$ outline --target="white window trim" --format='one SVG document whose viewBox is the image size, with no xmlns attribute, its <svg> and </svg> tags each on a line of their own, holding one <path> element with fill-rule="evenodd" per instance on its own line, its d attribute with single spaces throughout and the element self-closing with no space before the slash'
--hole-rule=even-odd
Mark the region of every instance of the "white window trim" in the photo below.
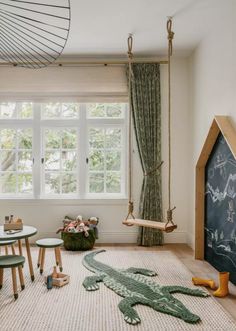
<svg viewBox="0 0 236 331">
<path fill-rule="evenodd" d="M 24 129 L 28 129 L 26 128 L 32 129 L 32 134 L 33 132 L 32 123 L 32 119 L 14 119 L 10 120 L 10 127 L 9 124 L 9 120 L 7 119 L 2 119 L 1 121 L 0 128 L 2 129 L 6 129 L 10 128 L 11 129 L 20 129 L 18 130 Z M 12 194 L 8 193 L 10 194 L 0 194 L 0 199 L 29 199 L 34 198 L 33 194 L 31 193 Z M 32 150 L 30 148 L 30 151 L 32 151 L 32 157 L 33 162 L 32 169 L 32 181 L 34 181 L 33 171 L 34 165 L 34 135 L 32 138 Z M 15 149 L 16 155 L 18 155 L 19 150 L 18 147 Z M 14 172 L 17 174 L 21 173 L 17 171 L 8 171 L 10 172 Z M 18 164 L 18 156 L 17 156 L 16 161 Z M 33 183 L 33 187 L 34 187 L 34 183 L 32 182 Z M 18 185 L 18 180 L 17 183 Z"/>
<path fill-rule="evenodd" d="M 40 129 L 41 135 L 41 153 L 42 153 L 40 162 L 41 166 L 41 171 L 40 176 L 41 174 L 41 180 L 40 191 L 41 193 L 40 198 L 43 199 L 51 198 L 55 198 L 57 199 L 58 197 L 63 198 L 75 198 L 79 197 L 79 193 L 78 186 L 77 184 L 77 190 L 75 193 L 67 194 L 61 194 L 63 193 L 52 195 L 54 194 L 50 194 L 50 195 L 45 193 L 45 180 L 44 182 L 45 174 L 45 153 L 44 138 L 43 140 L 44 135 L 45 134 L 43 134 L 46 129 L 66 129 L 71 128 L 76 130 L 78 139 L 79 139 L 79 133 L 78 122 L 76 126 L 75 127 L 75 122 L 70 122 L 70 126 L 69 124 L 65 126 L 65 123 L 57 123 L 56 121 L 56 125 L 54 125 L 52 125 L 52 123 L 54 124 L 54 120 L 53 122 L 51 121 L 51 122 L 51 126 L 48 122 L 44 122 L 48 124 L 46 126 L 42 125 L 41 126 L 41 131 Z M 78 140 L 76 143 L 76 148 L 72 150 L 76 150 L 76 153 L 78 153 L 77 164 L 77 170 L 75 171 L 77 179 L 77 183 L 79 183 L 79 176 L 78 172 L 80 161 L 80 156 L 78 146 Z M 55 149 L 55 151 L 60 151 L 62 150 Z M 44 162 L 42 162 L 42 159 L 44 159 Z"/>
</svg>

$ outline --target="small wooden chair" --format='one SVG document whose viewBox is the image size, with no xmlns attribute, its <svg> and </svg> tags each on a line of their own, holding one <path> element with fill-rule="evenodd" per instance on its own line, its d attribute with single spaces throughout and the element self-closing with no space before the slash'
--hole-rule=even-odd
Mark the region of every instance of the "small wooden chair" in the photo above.
<svg viewBox="0 0 236 331">
<path fill-rule="evenodd" d="M 25 287 L 24 280 L 24 278 L 22 270 L 22 266 L 24 265 L 25 259 L 23 256 L 17 255 L 3 255 L 1 256 L 0 257 L 0 289 L 2 288 L 3 284 L 3 279 L 4 269 L 9 268 L 11 268 L 12 276 L 13 288 L 14 294 L 14 298 L 17 299 L 18 297 L 17 287 L 16 268 L 18 268 L 19 276 L 22 291 Z"/>
<path fill-rule="evenodd" d="M 5 254 L 8 255 L 8 246 L 11 246 L 12 254 L 15 255 L 15 250 L 14 245 L 16 242 L 16 240 L 1 241 L 0 239 L 0 255 L 1 253 L 1 247 L 3 246 L 5 249 Z"/>
<path fill-rule="evenodd" d="M 55 253 L 56 265 L 60 265 L 59 266 L 61 273 L 63 269 L 62 267 L 62 263 L 60 247 L 64 243 L 63 240 L 55 238 L 44 238 L 46 239 L 41 239 L 36 241 L 36 245 L 40 248 L 38 258 L 38 263 L 37 265 L 40 269 L 40 274 L 44 273 L 43 272 L 44 265 L 45 259 L 45 254 L 46 248 L 54 248 Z"/>
</svg>

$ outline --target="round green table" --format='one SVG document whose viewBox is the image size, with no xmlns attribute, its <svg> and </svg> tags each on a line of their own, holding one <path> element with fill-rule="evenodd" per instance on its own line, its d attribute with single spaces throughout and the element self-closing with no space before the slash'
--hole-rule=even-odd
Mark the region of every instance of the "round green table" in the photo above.
<svg viewBox="0 0 236 331">
<path fill-rule="evenodd" d="M 21 240 L 24 239 L 25 241 L 26 248 L 28 261 L 31 278 L 32 282 L 35 279 L 34 274 L 32 260 L 29 242 L 28 238 L 36 234 L 37 233 L 37 229 L 35 227 L 29 226 L 24 225 L 22 230 L 18 232 L 14 233 L 8 233 L 8 231 L 4 232 L 4 227 L 0 225 L 0 239 L 1 241 L 18 240 L 19 253 L 22 257 L 23 256 L 22 245 Z"/>
</svg>

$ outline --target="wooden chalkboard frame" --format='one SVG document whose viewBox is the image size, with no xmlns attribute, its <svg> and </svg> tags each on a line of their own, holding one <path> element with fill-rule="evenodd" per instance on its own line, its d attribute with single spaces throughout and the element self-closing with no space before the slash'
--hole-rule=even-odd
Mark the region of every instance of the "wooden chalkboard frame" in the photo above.
<svg viewBox="0 0 236 331">
<path fill-rule="evenodd" d="M 215 116 L 209 131 L 198 160 L 196 167 L 196 180 L 195 203 L 195 258 L 197 259 L 204 260 L 204 229 L 205 207 L 205 167 L 216 141 L 219 134 L 221 132 L 227 143 L 235 159 L 236 159 L 236 131 L 232 124 L 229 116 Z"/>
</svg>

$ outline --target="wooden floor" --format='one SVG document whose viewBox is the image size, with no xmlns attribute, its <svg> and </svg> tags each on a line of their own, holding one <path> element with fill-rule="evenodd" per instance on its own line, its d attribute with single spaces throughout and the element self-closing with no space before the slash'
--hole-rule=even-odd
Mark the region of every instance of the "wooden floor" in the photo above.
<svg viewBox="0 0 236 331">
<path fill-rule="evenodd" d="M 210 264 L 205 261 L 194 260 L 194 252 L 190 247 L 185 244 L 166 244 L 162 246 L 152 247 L 145 247 L 137 246 L 132 244 L 128 245 L 120 244 L 106 244 L 108 245 L 100 244 L 96 244 L 96 247 L 102 247 L 117 250 L 115 249 L 134 250 L 139 250 L 156 251 L 158 255 L 158 251 L 170 251 L 176 255 L 184 264 L 190 271 L 193 275 L 199 277 L 209 279 L 214 279 L 218 285 L 218 274 L 217 270 L 213 268 Z M 215 298 L 236 321 L 236 286 L 230 283 L 229 286 L 230 293 L 227 297 L 223 298 Z M 210 290 L 208 291 L 211 293 L 214 291 Z"/>
</svg>

